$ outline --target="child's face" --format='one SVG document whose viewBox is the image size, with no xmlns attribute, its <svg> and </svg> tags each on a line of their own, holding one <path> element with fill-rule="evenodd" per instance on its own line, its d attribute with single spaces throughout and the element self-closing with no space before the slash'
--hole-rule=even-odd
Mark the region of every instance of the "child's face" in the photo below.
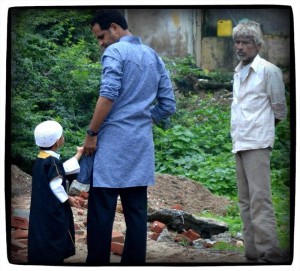
<svg viewBox="0 0 300 271">
<path fill-rule="evenodd" d="M 62 147 L 64 145 L 65 139 L 64 140 L 64 136 L 62 133 L 62 135 L 58 141 L 57 140 L 57 144 L 58 148 Z"/>
</svg>

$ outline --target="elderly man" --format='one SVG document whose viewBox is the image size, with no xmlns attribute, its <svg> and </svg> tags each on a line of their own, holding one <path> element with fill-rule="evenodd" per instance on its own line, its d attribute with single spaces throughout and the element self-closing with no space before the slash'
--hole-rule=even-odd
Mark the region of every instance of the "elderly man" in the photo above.
<svg viewBox="0 0 300 271">
<path fill-rule="evenodd" d="M 263 44 L 263 36 L 259 24 L 255 22 L 246 20 L 238 24 L 233 30 L 234 49 L 240 62 L 235 70 L 233 90 L 233 100 L 231 108 L 231 132 L 233 144 L 233 153 L 235 153 L 237 174 L 238 194 L 240 211 L 244 227 L 243 231 L 245 248 L 245 255 L 247 259 L 257 262 L 267 262 L 272 263 L 284 261 L 278 246 L 278 241 L 276 233 L 276 223 L 271 196 L 270 165 L 270 157 L 275 138 L 275 125 L 280 121 L 286 119 L 287 109 L 285 97 L 285 87 L 282 78 L 282 73 L 278 67 L 260 57 L 259 53 Z"/>
</svg>

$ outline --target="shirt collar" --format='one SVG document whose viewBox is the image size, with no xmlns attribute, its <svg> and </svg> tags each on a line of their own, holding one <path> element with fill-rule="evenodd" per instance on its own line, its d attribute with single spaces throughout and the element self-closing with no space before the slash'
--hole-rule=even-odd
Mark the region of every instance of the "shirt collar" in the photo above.
<svg viewBox="0 0 300 271">
<path fill-rule="evenodd" d="M 251 66 L 253 70 L 256 71 L 257 71 L 261 57 L 257 54 L 253 61 L 252 62 L 250 68 Z M 242 63 L 241 61 L 235 69 L 235 72 L 239 72 L 242 68 Z"/>
<path fill-rule="evenodd" d="M 119 41 L 125 41 L 137 44 L 141 44 L 142 42 L 141 43 L 141 38 L 137 36 L 131 36 L 127 35 L 122 37 L 121 37 Z"/>
<path fill-rule="evenodd" d="M 256 72 L 259 66 L 259 61 L 260 63 L 261 58 L 258 54 L 254 59 L 251 65 L 251 66 L 255 72 Z"/>
<path fill-rule="evenodd" d="M 49 150 L 45 150 L 43 151 L 58 159 L 60 159 L 60 154 L 57 153 L 53 151 Z"/>
</svg>

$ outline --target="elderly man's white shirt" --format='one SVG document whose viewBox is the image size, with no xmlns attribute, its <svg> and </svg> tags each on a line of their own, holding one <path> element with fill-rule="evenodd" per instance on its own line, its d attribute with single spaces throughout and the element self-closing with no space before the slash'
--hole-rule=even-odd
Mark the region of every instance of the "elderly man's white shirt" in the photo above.
<svg viewBox="0 0 300 271">
<path fill-rule="evenodd" d="M 284 120 L 287 115 L 287 109 L 285 95 L 285 87 L 282 78 L 282 73 L 280 69 L 273 64 L 263 59 L 257 55 L 246 72 L 246 74 L 243 70 L 242 62 L 236 67 L 235 71 L 233 89 L 233 100 L 231 108 L 231 133 L 233 144 L 233 153 L 244 150 L 256 149 L 273 147 L 275 139 L 275 119 Z"/>
</svg>

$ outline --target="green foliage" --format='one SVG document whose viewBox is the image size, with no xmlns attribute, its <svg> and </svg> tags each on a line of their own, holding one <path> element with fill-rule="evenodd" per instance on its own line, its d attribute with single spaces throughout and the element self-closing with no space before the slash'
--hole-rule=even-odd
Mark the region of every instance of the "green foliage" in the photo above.
<svg viewBox="0 0 300 271">
<path fill-rule="evenodd" d="M 212 250 L 223 251 L 229 251 L 242 253 L 244 252 L 244 248 L 243 246 L 239 247 L 238 248 L 235 244 L 231 244 L 226 242 L 218 242 L 213 246 Z"/>
<path fill-rule="evenodd" d="M 81 145 L 83 141 L 85 128 L 89 123 L 98 96 L 99 82 L 101 71 L 98 46 L 91 32 L 89 25 L 92 15 L 91 10 L 73 9 L 30 9 L 20 10 L 12 10 L 12 25 L 11 92 L 11 105 L 13 109 L 11 116 L 11 140 L 15 144 L 11 144 L 12 162 L 18 165 L 27 172 L 31 172 L 32 163 L 36 156 L 37 148 L 34 144 L 33 135 L 33 130 L 39 122 L 49 119 L 58 120 L 64 128 L 66 143 L 61 152 L 65 158 L 70 155 L 74 155 L 76 145 Z"/>
<path fill-rule="evenodd" d="M 85 131 L 91 119 L 98 93 L 101 70 L 98 45 L 90 30 L 89 23 L 92 17 L 93 11 L 86 9 L 34 9 L 13 9 L 11 29 L 11 109 L 11 162 L 29 173 L 38 150 L 34 143 L 33 130 L 39 122 L 49 119 L 54 119 L 60 122 L 64 128 L 65 146 L 61 149 L 62 157 L 67 158 L 74 155 L 76 145 L 81 145 L 85 135 Z M 201 99 L 199 95 L 189 96 L 194 87 L 190 78 L 207 79 L 217 83 L 231 82 L 232 74 L 215 71 L 207 72 L 196 67 L 193 57 L 189 56 L 185 58 L 164 59 L 172 77 L 183 97 L 178 93 L 176 114 L 172 117 L 171 124 L 167 123 L 170 128 L 166 130 L 158 126 L 153 126 L 156 152 L 156 172 L 185 176 L 201 183 L 216 194 L 225 195 L 236 203 L 229 208 L 225 219 L 229 220 L 233 233 L 242 229 L 236 202 L 236 187 L 235 164 L 231 149 L 230 124 L 230 105 L 218 103 L 212 94 Z M 288 230 L 290 213 L 289 198 L 289 189 L 292 185 L 290 173 L 290 125 L 288 120 L 276 126 L 276 141 L 272 157 L 272 187 L 273 199 L 279 226 L 279 235 L 283 244 L 288 242 Z"/>
<path fill-rule="evenodd" d="M 169 173 L 177 175 L 183 175 L 187 177 L 200 182 L 210 189 L 213 193 L 232 195 L 236 195 L 235 166 L 231 150 L 230 123 L 229 106 L 216 106 L 212 96 L 202 100 L 197 96 L 192 96 L 188 98 L 186 96 L 182 102 L 178 98 L 178 111 L 172 119 L 173 127 L 168 130 L 164 130 L 158 127 L 154 127 L 154 135 L 156 151 L 156 170 L 161 173 Z M 187 105 L 191 106 L 185 107 Z"/>
<path fill-rule="evenodd" d="M 221 88 L 232 89 L 232 82 L 233 72 L 224 72 L 203 70 L 197 67 L 195 60 L 191 55 L 184 58 L 176 58 L 168 59 L 166 56 L 164 59 L 166 66 L 170 71 L 173 80 L 176 85 L 178 92 L 186 96 L 192 94 L 199 93 L 200 89 L 209 91 L 213 90 L 217 90 Z"/>
</svg>

